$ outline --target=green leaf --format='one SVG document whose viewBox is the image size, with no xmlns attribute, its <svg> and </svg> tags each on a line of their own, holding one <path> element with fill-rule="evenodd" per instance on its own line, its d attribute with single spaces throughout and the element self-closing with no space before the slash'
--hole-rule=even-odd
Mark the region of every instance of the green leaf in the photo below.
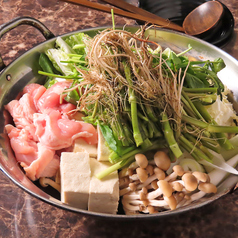
<svg viewBox="0 0 238 238">
<path fill-rule="evenodd" d="M 206 81 L 204 81 L 199 78 L 198 77 L 187 72 L 186 71 L 185 81 L 185 85 L 186 83 L 187 87 L 192 88 L 205 88 L 209 87 L 209 83 Z"/>
<path fill-rule="evenodd" d="M 114 137 L 113 133 L 110 127 L 106 125 L 103 125 L 99 124 L 100 129 L 104 138 L 108 144 L 108 145 L 113 151 L 118 152 L 119 152 L 119 148 L 118 147 L 117 142 Z"/>
<path fill-rule="evenodd" d="M 220 58 L 215 59 L 213 62 L 212 61 L 210 65 L 213 72 L 216 73 L 220 71 L 221 70 L 226 67 L 224 60 Z"/>
</svg>

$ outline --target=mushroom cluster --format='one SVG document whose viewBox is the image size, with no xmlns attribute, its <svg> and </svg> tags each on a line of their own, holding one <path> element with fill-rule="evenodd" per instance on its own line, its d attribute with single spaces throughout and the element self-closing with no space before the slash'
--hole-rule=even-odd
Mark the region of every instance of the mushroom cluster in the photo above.
<svg viewBox="0 0 238 238">
<path fill-rule="evenodd" d="M 211 183 L 208 174 L 197 171 L 186 171 L 178 164 L 172 167 L 172 171 L 169 175 L 166 172 L 172 165 L 169 157 L 166 152 L 161 150 L 156 152 L 152 160 L 148 160 L 144 154 L 135 154 L 135 161 L 127 168 L 121 170 L 119 174 L 120 194 L 122 200 L 123 208 L 126 214 L 148 213 L 153 214 L 165 210 L 173 210 L 182 206 L 184 206 L 202 197 L 208 193 L 216 193 L 217 189 L 215 185 Z"/>
</svg>

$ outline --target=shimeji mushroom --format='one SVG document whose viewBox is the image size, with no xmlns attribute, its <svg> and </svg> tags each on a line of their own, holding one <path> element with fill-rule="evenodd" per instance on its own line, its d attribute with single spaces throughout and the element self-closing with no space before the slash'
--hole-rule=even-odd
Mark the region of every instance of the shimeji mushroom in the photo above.
<svg viewBox="0 0 238 238">
<path fill-rule="evenodd" d="M 120 194 L 122 197 L 122 203 L 126 214 L 147 213 L 152 214 L 165 209 L 169 209 L 173 210 L 177 208 L 188 204 L 195 200 L 196 200 L 208 193 L 215 193 L 217 189 L 215 185 L 211 183 L 208 175 L 198 171 L 190 172 L 192 171 L 185 171 L 180 165 L 176 164 L 173 167 L 173 172 L 167 176 L 166 171 L 171 165 L 168 155 L 163 151 L 157 151 L 153 160 L 148 161 L 146 157 L 140 154 L 136 155 L 137 159 L 129 169 L 129 172 L 124 169 L 123 174 L 127 179 L 127 186 L 120 190 Z"/>
<path fill-rule="evenodd" d="M 40 184 L 42 187 L 46 187 L 50 185 L 52 187 L 60 192 L 61 191 L 61 187 L 60 184 L 57 183 L 51 179 L 46 177 L 41 177 L 39 180 Z"/>
</svg>

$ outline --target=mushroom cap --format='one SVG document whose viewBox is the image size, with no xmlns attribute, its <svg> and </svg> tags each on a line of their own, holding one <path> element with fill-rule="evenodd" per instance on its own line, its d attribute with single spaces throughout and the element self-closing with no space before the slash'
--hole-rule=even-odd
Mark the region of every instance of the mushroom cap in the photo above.
<svg viewBox="0 0 238 238">
<path fill-rule="evenodd" d="M 172 194 L 170 197 L 164 197 L 164 199 L 168 204 L 171 210 L 172 210 L 176 209 L 177 203 L 176 199 L 175 198 Z"/>
<path fill-rule="evenodd" d="M 208 182 L 209 178 L 209 175 L 205 173 L 197 171 L 195 171 L 192 173 L 199 181 L 204 182 Z"/>
<path fill-rule="evenodd" d="M 185 173 L 182 177 L 183 183 L 184 181 L 185 189 L 189 191 L 193 191 L 197 189 L 198 183 L 197 178 L 193 175 L 190 173 Z"/>
<path fill-rule="evenodd" d="M 156 174 L 158 180 L 164 180 L 166 176 L 164 171 L 157 167 L 155 167 L 154 170 L 154 174 Z"/>
<path fill-rule="evenodd" d="M 198 189 L 206 193 L 215 193 L 217 192 L 217 188 L 214 184 L 210 183 L 205 183 L 201 182 L 198 187 Z"/>
<path fill-rule="evenodd" d="M 154 156 L 154 160 L 156 165 L 157 165 L 157 167 L 165 171 L 168 170 L 171 164 L 170 158 L 169 157 L 167 153 L 163 151 L 157 151 Z"/>
<path fill-rule="evenodd" d="M 146 194 L 148 193 L 148 189 L 145 187 L 143 187 L 142 190 L 143 193 Z"/>
<path fill-rule="evenodd" d="M 136 173 L 137 173 L 139 179 L 142 183 L 146 181 L 148 177 L 147 171 L 144 169 L 139 167 L 139 168 L 136 169 Z"/>
<path fill-rule="evenodd" d="M 185 172 L 182 166 L 178 165 L 174 165 L 176 166 L 173 166 L 173 171 L 179 176 L 183 176 L 183 175 Z"/>
<path fill-rule="evenodd" d="M 183 189 L 184 188 L 182 184 L 178 182 L 174 182 L 173 184 L 172 182 L 172 186 L 175 191 L 181 192 Z"/>
<path fill-rule="evenodd" d="M 129 183 L 129 186 L 132 191 L 136 191 L 137 185 L 134 183 Z"/>
<path fill-rule="evenodd" d="M 148 162 L 147 157 L 143 154 L 136 154 L 135 157 L 135 159 L 139 167 L 144 168 L 146 168 L 148 164 Z"/>
<path fill-rule="evenodd" d="M 151 182 L 151 185 L 154 190 L 157 190 L 158 188 L 157 180 L 155 180 Z"/>
<path fill-rule="evenodd" d="M 159 180 L 158 183 L 157 183 L 164 196 L 169 197 L 172 195 L 173 189 L 172 187 L 167 181 L 163 180 Z"/>
<path fill-rule="evenodd" d="M 154 169 L 153 166 L 149 164 L 146 168 L 146 170 L 151 177 L 154 173 Z"/>
<path fill-rule="evenodd" d="M 150 214 L 156 213 L 155 212 L 155 208 L 153 206 L 149 205 L 148 207 L 147 205 L 147 209 L 149 213 Z"/>
</svg>

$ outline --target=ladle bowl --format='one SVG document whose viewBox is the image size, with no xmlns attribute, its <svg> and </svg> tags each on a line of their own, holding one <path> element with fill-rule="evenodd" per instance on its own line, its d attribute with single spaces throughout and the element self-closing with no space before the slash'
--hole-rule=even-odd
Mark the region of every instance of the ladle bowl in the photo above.
<svg viewBox="0 0 238 238">
<path fill-rule="evenodd" d="M 209 15 L 214 15 L 219 17 L 218 11 L 213 4 L 221 10 L 223 7 L 223 12 L 220 16 L 220 19 L 216 22 L 207 27 L 208 25 L 207 21 L 205 20 L 206 27 L 204 33 L 197 34 L 189 33 L 196 37 L 204 40 L 219 47 L 224 46 L 231 38 L 233 34 L 234 30 L 234 18 L 232 14 L 228 8 L 223 3 L 218 1 L 196 0 L 190 1 L 192 0 L 139 0 L 139 6 L 144 9 L 163 18 L 168 19 L 173 22 L 181 26 L 182 26 L 185 19 L 194 9 L 199 8 L 205 3 L 213 5 L 210 13 L 206 12 L 203 16 L 205 18 L 209 17 Z M 201 27 L 201 22 L 198 22 L 198 16 L 193 19 L 196 19 L 196 23 L 193 24 L 194 27 Z M 202 17 L 201 16 L 200 21 L 201 21 Z"/>
<path fill-rule="evenodd" d="M 216 1 L 209 1 L 202 4 L 189 13 L 184 20 L 183 24 L 183 28 L 184 28 L 186 34 L 194 36 L 199 36 L 203 34 L 209 35 L 214 34 L 216 30 L 220 27 L 220 24 L 224 11 L 223 5 L 220 2 Z"/>
</svg>

